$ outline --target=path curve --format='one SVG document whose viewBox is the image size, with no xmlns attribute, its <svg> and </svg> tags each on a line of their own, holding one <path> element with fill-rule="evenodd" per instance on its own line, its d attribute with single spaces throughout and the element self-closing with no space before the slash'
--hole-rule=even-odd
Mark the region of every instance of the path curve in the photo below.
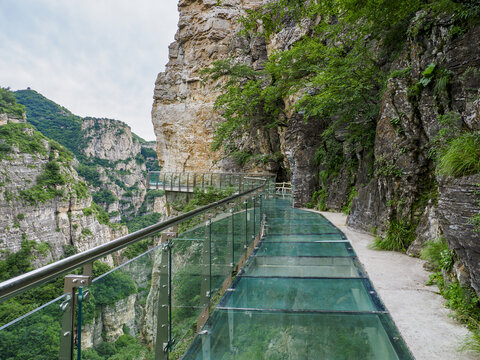
<svg viewBox="0 0 480 360">
<path fill-rule="evenodd" d="M 346 226 L 346 215 L 340 213 L 326 212 L 319 212 L 343 232 L 347 236 L 372 282 L 395 322 L 409 348 L 417 360 L 463 360 L 480 359 L 480 356 L 470 353 L 460 352 L 459 349 L 469 333 L 466 327 L 451 318 L 452 311 L 444 307 L 444 299 L 438 292 L 438 287 L 425 285 L 430 273 L 423 268 L 424 261 L 396 252 L 373 250 L 367 247 L 374 240 L 373 236 Z"/>
</svg>

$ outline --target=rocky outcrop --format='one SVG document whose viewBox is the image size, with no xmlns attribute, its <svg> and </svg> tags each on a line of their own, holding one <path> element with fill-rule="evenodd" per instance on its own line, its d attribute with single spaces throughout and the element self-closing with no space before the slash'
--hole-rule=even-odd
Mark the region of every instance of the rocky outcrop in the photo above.
<svg viewBox="0 0 480 360">
<path fill-rule="evenodd" d="M 465 265 L 471 279 L 471 284 L 478 293 L 480 293 L 480 253 L 479 249 L 480 233 L 473 227 L 472 218 L 480 213 L 480 175 L 473 176 L 468 176 L 453 180 L 442 178 L 439 184 L 438 217 L 444 234 L 450 245 L 457 255 L 461 264 Z"/>
<path fill-rule="evenodd" d="M 158 75 L 155 86 L 152 120 L 157 140 L 157 149 L 160 165 L 167 171 L 217 171 L 222 168 L 220 153 L 214 153 L 210 150 L 215 124 L 221 120 L 220 116 L 213 111 L 213 104 L 219 93 L 219 83 L 210 81 L 201 82 L 200 70 L 212 65 L 214 61 L 229 57 L 257 66 L 265 56 L 265 46 L 252 41 L 244 40 L 236 36 L 240 28 L 238 19 L 249 8 L 253 8 L 261 4 L 261 0 L 230 0 L 219 2 L 212 0 L 193 1 L 189 0 L 180 0 L 178 5 L 180 17 L 175 40 L 169 47 L 169 60 L 165 72 Z"/>
<path fill-rule="evenodd" d="M 285 179 L 290 171 L 296 186 L 294 197 L 297 205 L 302 206 L 310 199 L 314 188 L 313 174 L 314 170 L 313 157 L 318 140 L 318 136 L 311 137 L 306 134 L 317 124 L 303 124 L 303 116 L 297 114 L 289 120 L 291 124 L 286 130 L 276 129 L 253 128 L 241 135 L 234 146 L 247 154 L 263 154 L 262 160 L 241 164 L 229 158 L 224 158 L 220 152 L 212 152 L 211 147 L 215 125 L 222 120 L 220 114 L 213 109 L 214 102 L 220 93 L 220 89 L 225 79 L 213 80 L 202 78 L 199 71 L 210 66 L 216 61 L 228 58 L 235 62 L 249 65 L 259 70 L 269 53 L 281 49 L 286 49 L 310 30 L 310 22 L 306 21 L 299 24 L 291 23 L 267 42 L 261 37 L 250 38 L 238 35 L 241 27 L 238 21 L 239 17 L 245 15 L 247 10 L 256 8 L 262 4 L 263 0 L 234 0 L 218 2 L 211 0 L 202 1 L 179 1 L 180 18 L 175 41 L 169 48 L 169 62 L 164 73 L 158 75 L 155 85 L 152 119 L 157 139 L 157 151 L 160 163 L 166 171 L 229 171 L 266 172 L 277 173 L 280 179 Z"/>
<path fill-rule="evenodd" d="M 2 219 L 2 231 L 0 235 L 0 258 L 5 259 L 9 253 L 17 253 L 25 243 L 33 241 L 36 245 L 31 248 L 34 253 L 32 260 L 34 266 L 38 267 L 64 256 L 67 249 L 72 247 L 79 251 L 83 251 L 111 240 L 125 233 L 125 228 L 114 230 L 108 226 L 99 223 L 92 208 L 92 198 L 88 193 L 85 184 L 81 181 L 73 167 L 71 159 L 61 157 L 57 146 L 27 126 L 18 132 L 24 143 L 40 143 L 44 146 L 37 145 L 37 151 L 23 152 L 13 143 L 8 154 L 0 160 L 0 219 Z M 54 189 L 45 182 L 39 187 L 39 179 L 49 177 L 60 177 Z M 56 174 L 49 173 L 47 169 L 58 166 Z M 55 195 L 50 195 L 53 190 Z M 109 259 L 111 265 L 113 260 Z"/>
<path fill-rule="evenodd" d="M 354 201 L 348 222 L 350 226 L 367 230 L 375 228 L 382 233 L 390 220 L 404 219 L 415 228 L 415 240 L 407 252 L 412 255 L 418 255 L 424 241 L 435 239 L 443 234 L 468 272 L 472 275 L 471 284 L 478 292 L 480 281 L 480 269 L 476 255 L 480 250 L 477 244 L 479 237 L 468 219 L 479 213 L 480 208 L 473 195 L 478 176 L 458 179 L 439 177 L 435 172 L 433 148 L 440 129 L 445 126 L 438 120 L 445 117 L 458 131 L 462 128 L 471 130 L 479 130 L 479 100 L 478 93 L 480 86 L 480 50 L 472 44 L 480 40 L 480 26 L 471 27 L 464 35 L 452 37 L 449 31 L 451 19 L 434 19 L 424 12 L 420 12 L 411 26 L 426 19 L 433 24 L 430 32 L 418 34 L 407 42 L 404 55 L 393 65 L 394 69 L 411 69 L 411 73 L 401 78 L 393 78 L 388 81 L 376 130 L 375 151 L 375 177 L 367 183 L 358 183 L 359 197 Z M 447 74 L 450 82 L 442 90 L 434 84 L 438 78 L 432 80 L 432 84 L 418 89 L 413 88 L 421 78 L 424 71 L 431 64 L 435 64 L 437 73 Z"/>
<path fill-rule="evenodd" d="M 4 113 L 0 113 L 0 127 L 1 125 L 5 125 L 8 123 L 24 123 L 27 121 L 26 120 L 25 116 L 19 117 L 21 116 Z"/>
<path fill-rule="evenodd" d="M 146 166 L 142 151 L 143 147 L 150 149 L 153 145 L 149 143 L 140 143 L 139 139 L 133 136 L 130 127 L 121 121 L 109 119 L 85 118 L 82 122 L 82 134 L 85 146 L 81 148 L 86 157 L 96 163 L 96 168 L 100 175 L 101 186 L 90 186 L 91 193 L 108 190 L 115 197 L 107 202 L 103 202 L 101 197 L 97 200 L 111 216 L 111 222 L 120 222 L 122 217 L 129 219 L 135 216 L 144 202 L 146 193 Z"/>
</svg>

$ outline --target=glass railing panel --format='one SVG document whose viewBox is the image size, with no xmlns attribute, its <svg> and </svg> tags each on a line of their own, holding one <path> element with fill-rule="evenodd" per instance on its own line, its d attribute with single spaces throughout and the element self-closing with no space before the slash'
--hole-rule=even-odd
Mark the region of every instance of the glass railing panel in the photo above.
<svg viewBox="0 0 480 360">
<path fill-rule="evenodd" d="M 0 327 L 0 357 L 5 360 L 30 359 L 48 360 L 53 359 L 58 359 L 60 352 L 60 340 L 62 319 L 63 313 L 60 306 L 65 302 L 67 297 L 63 296 L 38 308 L 32 312 L 15 320 L 10 323 Z"/>
<path fill-rule="evenodd" d="M 239 203 L 234 209 L 233 218 L 234 240 L 234 259 L 235 264 L 238 264 L 246 249 L 249 240 L 247 239 L 248 233 L 246 229 L 247 227 L 248 221 L 246 217 L 243 203 Z"/>
<path fill-rule="evenodd" d="M 205 321 L 208 315 L 208 306 L 210 299 L 211 284 L 210 279 L 210 264 L 209 243 L 207 239 L 190 240 L 184 240 L 180 238 L 174 240 L 171 252 L 172 260 L 172 280 L 171 289 L 172 301 L 171 305 L 172 325 L 172 338 L 176 340 L 174 346 L 175 352 L 183 348 L 190 343 L 196 332 Z M 206 235 L 208 227 L 204 225 L 200 226 Z M 200 234 L 197 230 L 196 235 Z"/>
<path fill-rule="evenodd" d="M 83 294 L 88 294 L 82 304 L 81 341 L 82 358 L 94 358 L 107 351 L 111 354 L 124 354 L 134 350 L 143 358 L 151 357 L 155 342 L 158 300 L 160 290 L 159 277 L 162 276 L 166 282 L 167 268 L 163 268 L 161 247 L 156 247 L 93 280 L 92 285 L 82 289 Z"/>
<path fill-rule="evenodd" d="M 336 277 L 340 278 L 347 277 L 351 278 L 356 277 L 361 277 L 365 276 L 361 268 L 357 263 L 355 258 L 345 257 L 341 258 L 335 257 L 287 257 L 256 257 L 246 266 L 244 276 L 259 276 L 294 277 Z"/>
<path fill-rule="evenodd" d="M 214 312 L 202 335 L 197 336 L 193 345 L 183 359 L 327 359 L 344 360 L 357 359 L 360 353 L 362 359 L 371 360 L 387 360 L 412 359 L 402 340 L 396 337 L 384 320 L 385 315 L 368 313 L 358 314 L 303 313 L 225 310 L 219 310 Z"/>
<path fill-rule="evenodd" d="M 232 254 L 233 256 L 232 229 L 230 212 L 227 212 L 220 215 L 216 218 L 212 220 L 211 228 L 212 240 L 212 247 L 211 251 L 212 253 L 212 293 L 215 293 L 222 288 L 223 283 L 230 275 L 233 269 Z"/>
<path fill-rule="evenodd" d="M 292 310 L 325 311 L 382 311 L 379 302 L 375 302 L 365 285 L 363 279 L 344 279 L 278 278 L 240 277 L 234 287 L 220 304 L 221 307 L 230 308 L 253 309 Z"/>
<path fill-rule="evenodd" d="M 268 237 L 262 242 L 256 256 L 288 256 L 292 257 L 299 256 L 355 256 L 352 248 L 349 243 L 342 242 L 338 243 L 332 242 L 323 242 L 315 243 L 307 242 L 303 243 L 297 242 L 288 243 L 284 242 L 268 242 Z"/>
</svg>

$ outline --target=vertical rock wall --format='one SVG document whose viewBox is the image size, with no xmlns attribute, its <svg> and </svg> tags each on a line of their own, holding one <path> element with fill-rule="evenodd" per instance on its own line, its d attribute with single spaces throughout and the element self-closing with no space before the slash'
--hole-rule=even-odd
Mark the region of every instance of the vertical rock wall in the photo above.
<svg viewBox="0 0 480 360">
<path fill-rule="evenodd" d="M 254 8 L 260 4 L 262 0 L 224 0 L 219 6 L 216 0 L 180 0 L 178 6 L 180 16 L 175 41 L 169 47 L 169 61 L 164 72 L 158 75 L 155 85 L 152 119 L 157 140 L 157 148 L 160 164 L 165 171 L 218 171 L 223 167 L 219 162 L 221 155 L 210 150 L 215 125 L 220 119 L 218 114 L 213 111 L 213 104 L 219 93 L 218 83 L 201 81 L 200 70 L 212 65 L 214 61 L 231 57 L 253 65 L 264 57 L 264 51 L 236 36 L 240 28 L 238 18 L 245 13 L 245 9 Z"/>
</svg>

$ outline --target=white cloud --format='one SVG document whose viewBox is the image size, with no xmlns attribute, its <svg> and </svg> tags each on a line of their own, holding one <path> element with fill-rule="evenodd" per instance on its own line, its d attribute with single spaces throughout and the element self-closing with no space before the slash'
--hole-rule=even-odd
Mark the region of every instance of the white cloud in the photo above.
<svg viewBox="0 0 480 360">
<path fill-rule="evenodd" d="M 155 78 L 168 60 L 168 44 L 172 43 L 178 19 L 176 0 L 138 0 L 134 1 L 92 0 L 75 1 L 45 0 L 1 0 L 0 5 L 0 86 L 9 86 L 14 89 L 21 89 L 29 86 L 78 115 L 115 118 L 124 121 L 139 135 L 149 140 L 154 139 L 150 115 Z"/>
</svg>

